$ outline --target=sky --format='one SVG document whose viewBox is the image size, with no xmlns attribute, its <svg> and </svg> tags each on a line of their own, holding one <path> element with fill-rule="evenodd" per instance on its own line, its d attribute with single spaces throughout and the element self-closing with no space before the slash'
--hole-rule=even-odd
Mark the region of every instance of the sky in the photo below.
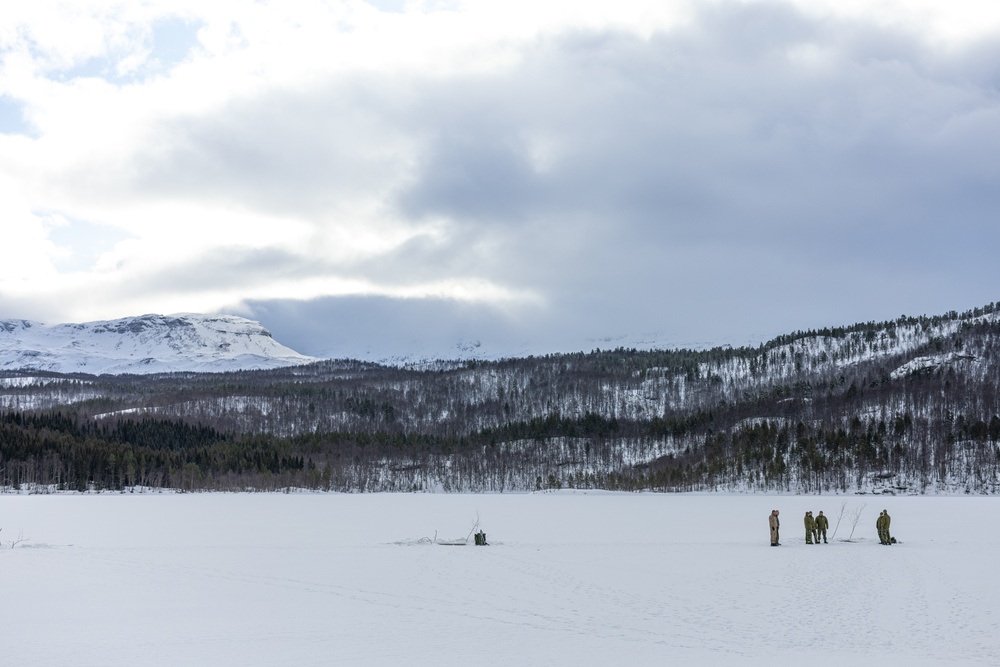
<svg viewBox="0 0 1000 667">
<path fill-rule="evenodd" d="M 973 308 L 996 301 L 1000 270 L 1000 6 L 996 2 L 917 0 L 619 0 L 615 2 L 515 0 L 45 1 L 0 6 L 0 317 L 78 323 L 150 313 L 229 312 L 261 321 L 281 342 L 307 355 L 380 357 L 462 349 L 496 355 L 572 351 L 624 346 L 694 347 L 753 344 L 793 331 Z"/>
</svg>

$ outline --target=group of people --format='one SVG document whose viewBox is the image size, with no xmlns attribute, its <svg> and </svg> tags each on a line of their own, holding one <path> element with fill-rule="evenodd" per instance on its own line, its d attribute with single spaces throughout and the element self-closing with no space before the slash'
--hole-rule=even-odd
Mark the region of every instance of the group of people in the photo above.
<svg viewBox="0 0 1000 667">
<path fill-rule="evenodd" d="M 823 513 L 823 511 L 819 511 L 818 516 L 814 517 L 811 511 L 807 511 L 804 518 L 804 522 L 806 534 L 806 544 L 820 544 L 820 537 L 823 543 L 828 544 L 827 537 L 827 531 L 829 524 L 827 517 Z"/>
<path fill-rule="evenodd" d="M 829 522 L 823 511 L 819 511 L 818 515 L 814 517 L 812 511 L 807 511 L 804 518 L 805 536 L 805 544 L 821 544 L 828 544 L 827 533 Z M 881 545 L 890 545 L 895 543 L 895 539 L 890 536 L 889 531 L 890 519 L 887 510 L 883 510 L 876 522 L 876 527 Z M 780 522 L 779 517 L 779 511 L 775 508 L 769 516 L 770 538 L 770 546 L 780 546 L 779 539 Z"/>
</svg>

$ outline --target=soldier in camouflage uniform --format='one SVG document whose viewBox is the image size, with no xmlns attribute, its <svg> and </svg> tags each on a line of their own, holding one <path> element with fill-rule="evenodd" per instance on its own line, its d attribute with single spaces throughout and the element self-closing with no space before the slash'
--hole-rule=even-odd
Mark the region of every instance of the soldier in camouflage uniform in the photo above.
<svg viewBox="0 0 1000 667">
<path fill-rule="evenodd" d="M 779 546 L 779 529 L 780 525 L 779 516 L 779 511 L 774 509 L 769 517 L 769 522 L 771 546 Z"/>
<path fill-rule="evenodd" d="M 823 513 L 823 511 L 819 511 L 819 513 L 815 520 L 816 528 L 816 542 L 818 545 L 821 536 L 824 544 L 828 544 L 827 537 L 827 530 L 829 525 L 828 518 Z"/>
<path fill-rule="evenodd" d="M 804 518 L 804 522 L 806 534 L 806 544 L 813 544 L 813 537 L 816 527 L 815 520 L 812 515 L 812 511 L 807 511 Z"/>
<path fill-rule="evenodd" d="M 885 511 L 883 510 L 876 521 L 876 527 L 878 536 L 881 544 L 886 544 L 885 535 Z"/>
<path fill-rule="evenodd" d="M 883 510 L 883 530 L 884 544 L 888 545 L 892 545 L 892 539 L 890 535 L 890 523 L 891 519 L 887 511 L 888 510 Z"/>
</svg>

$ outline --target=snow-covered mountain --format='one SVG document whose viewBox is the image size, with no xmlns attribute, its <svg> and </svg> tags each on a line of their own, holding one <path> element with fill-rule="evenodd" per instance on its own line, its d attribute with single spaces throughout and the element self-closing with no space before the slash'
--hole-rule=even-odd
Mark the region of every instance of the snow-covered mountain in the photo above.
<svg viewBox="0 0 1000 667">
<path fill-rule="evenodd" d="M 26 320 L 0 320 L 0 369 L 46 371 L 62 373 L 114 374 L 144 374 L 170 372 L 214 372 L 265 369 L 305 364 L 315 360 L 278 343 L 260 323 L 232 315 L 179 314 L 167 316 L 149 314 L 115 320 L 73 324 L 48 325 Z"/>
</svg>

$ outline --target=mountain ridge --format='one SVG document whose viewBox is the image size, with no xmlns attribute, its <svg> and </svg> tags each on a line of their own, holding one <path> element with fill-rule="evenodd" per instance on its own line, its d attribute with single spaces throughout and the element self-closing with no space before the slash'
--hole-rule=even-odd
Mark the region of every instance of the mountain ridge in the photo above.
<svg viewBox="0 0 1000 667">
<path fill-rule="evenodd" d="M 297 352 L 277 342 L 261 323 L 237 316 L 180 313 L 170 315 L 148 314 L 111 320 L 50 325 L 23 319 L 0 320 L 0 370 L 17 371 L 40 371 L 71 374 L 145 374 L 169 372 L 219 372 L 239 370 L 260 370 L 311 363 L 317 359 Z"/>
</svg>

